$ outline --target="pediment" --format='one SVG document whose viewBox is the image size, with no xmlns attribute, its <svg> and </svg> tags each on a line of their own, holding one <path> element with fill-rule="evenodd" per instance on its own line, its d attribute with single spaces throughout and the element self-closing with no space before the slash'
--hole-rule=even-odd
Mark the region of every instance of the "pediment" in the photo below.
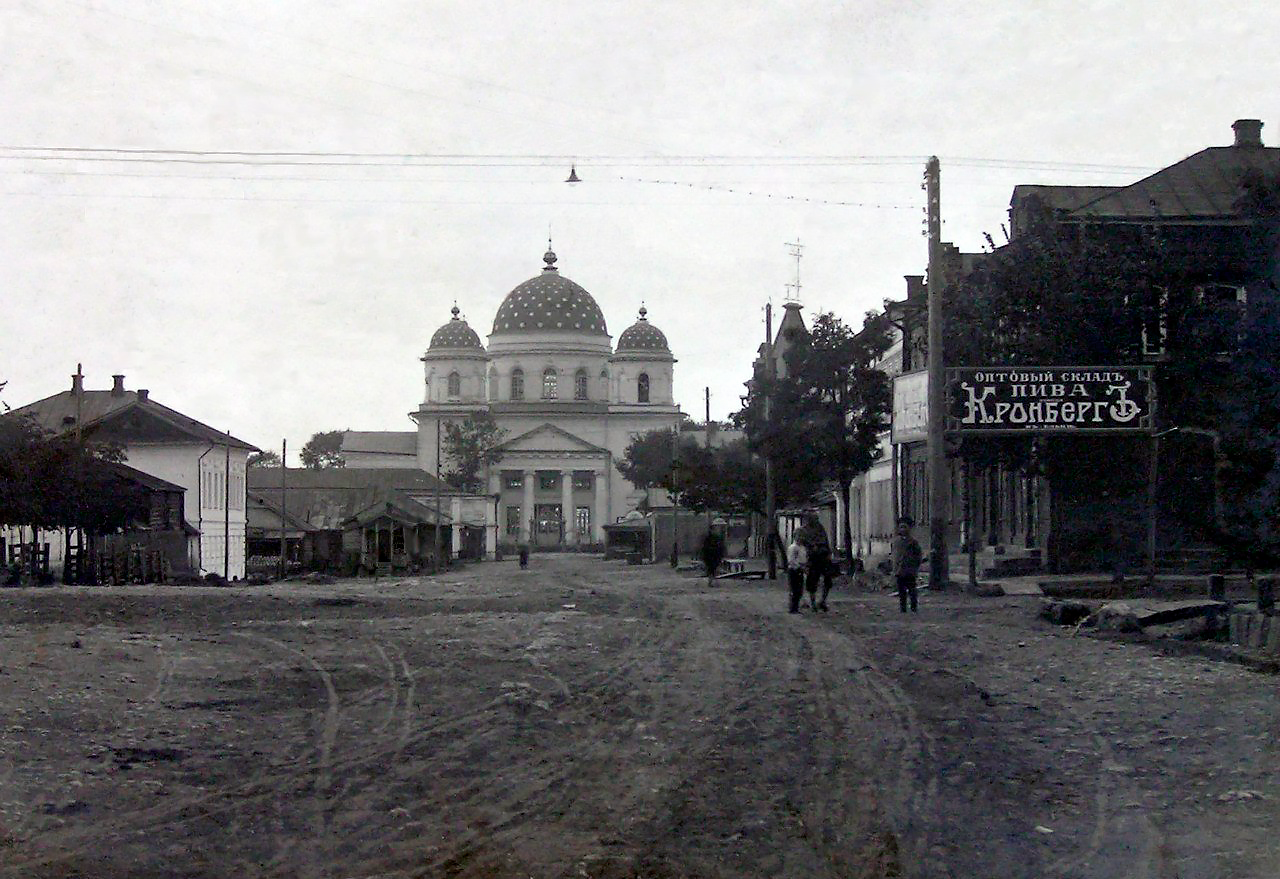
<svg viewBox="0 0 1280 879">
<path fill-rule="evenodd" d="M 607 453 L 606 449 L 585 440 L 551 423 L 545 423 L 533 429 L 508 440 L 499 447 L 504 453 L 513 453 L 525 451 L 534 452 L 561 451 Z"/>
</svg>

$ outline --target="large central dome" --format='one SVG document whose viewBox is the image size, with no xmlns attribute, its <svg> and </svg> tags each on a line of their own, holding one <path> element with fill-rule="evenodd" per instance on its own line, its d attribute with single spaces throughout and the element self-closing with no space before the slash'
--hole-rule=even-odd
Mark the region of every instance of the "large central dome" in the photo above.
<svg viewBox="0 0 1280 879">
<path fill-rule="evenodd" d="M 497 311 L 493 326 L 493 333 L 514 334 L 565 331 L 582 333 L 588 335 L 608 335 L 603 312 L 589 293 L 579 285 L 561 275 L 555 265 L 556 255 L 549 249 L 544 257 L 545 267 L 540 275 L 520 284 L 509 293 Z"/>
</svg>

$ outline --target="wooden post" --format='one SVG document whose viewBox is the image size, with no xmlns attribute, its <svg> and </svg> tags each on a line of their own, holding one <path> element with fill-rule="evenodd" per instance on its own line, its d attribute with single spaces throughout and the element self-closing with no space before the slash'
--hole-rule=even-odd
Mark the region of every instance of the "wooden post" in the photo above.
<svg viewBox="0 0 1280 879">
<path fill-rule="evenodd" d="M 436 520 L 434 525 L 433 544 L 433 573 L 439 574 L 441 567 L 441 502 L 440 481 L 441 453 L 440 442 L 441 420 L 437 414 L 436 423 L 436 438 L 435 487 L 434 491 Z"/>
<path fill-rule="evenodd" d="M 287 506 L 287 440 L 282 440 L 281 467 L 280 540 L 279 579 L 283 580 L 287 572 L 286 557 L 287 550 L 286 545 L 286 537 L 285 518 Z"/>
<path fill-rule="evenodd" d="M 940 203 L 940 167 L 937 157 L 931 157 L 926 172 L 928 244 L 927 319 L 928 341 L 927 357 L 928 375 L 928 443 L 930 562 L 930 590 L 943 590 L 949 585 L 946 531 L 949 509 L 948 470 L 944 446 L 943 292 L 945 282 L 942 261 Z"/>
</svg>

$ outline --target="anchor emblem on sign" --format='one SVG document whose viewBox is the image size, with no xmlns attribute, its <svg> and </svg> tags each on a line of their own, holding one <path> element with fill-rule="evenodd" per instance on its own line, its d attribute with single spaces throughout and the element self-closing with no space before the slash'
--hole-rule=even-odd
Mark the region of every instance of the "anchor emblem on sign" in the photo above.
<svg viewBox="0 0 1280 879">
<path fill-rule="evenodd" d="M 1135 402 L 1126 397 L 1131 384 L 1128 380 L 1120 384 L 1108 385 L 1108 393 L 1116 395 L 1118 399 L 1112 402 L 1109 407 L 1109 412 L 1112 418 L 1120 422 L 1129 422 L 1140 413 L 1141 407 Z"/>
</svg>

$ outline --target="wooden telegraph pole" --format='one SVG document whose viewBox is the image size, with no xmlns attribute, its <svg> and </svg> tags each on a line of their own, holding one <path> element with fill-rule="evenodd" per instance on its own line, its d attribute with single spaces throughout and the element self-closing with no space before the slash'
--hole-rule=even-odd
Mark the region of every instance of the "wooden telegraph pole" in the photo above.
<svg viewBox="0 0 1280 879">
<path fill-rule="evenodd" d="M 440 487 L 441 465 L 441 451 L 440 442 L 441 420 L 437 415 L 436 424 L 436 444 L 435 483 L 434 492 L 436 519 L 434 530 L 434 553 L 433 572 L 437 574 L 441 571 L 442 542 L 441 537 L 441 496 Z"/>
<path fill-rule="evenodd" d="M 287 508 L 287 440 L 282 440 L 281 465 L 281 492 L 280 505 L 281 515 L 279 579 L 283 580 L 287 572 L 286 561 L 286 554 L 287 548 L 285 519 Z"/>
<path fill-rule="evenodd" d="M 674 569 L 678 567 L 679 562 L 678 489 L 679 462 L 678 458 L 679 428 L 678 424 L 672 428 L 672 490 L 671 494 L 672 508 L 672 541 L 670 559 L 670 566 Z"/>
<path fill-rule="evenodd" d="M 926 167 L 928 258 L 927 293 L 927 333 L 928 421 L 927 444 L 929 484 L 930 575 L 929 584 L 932 590 L 944 590 L 949 585 L 946 531 L 949 508 L 949 488 L 944 438 L 943 289 L 945 281 L 942 260 L 940 203 L 940 165 L 936 156 L 930 158 Z"/>
</svg>

